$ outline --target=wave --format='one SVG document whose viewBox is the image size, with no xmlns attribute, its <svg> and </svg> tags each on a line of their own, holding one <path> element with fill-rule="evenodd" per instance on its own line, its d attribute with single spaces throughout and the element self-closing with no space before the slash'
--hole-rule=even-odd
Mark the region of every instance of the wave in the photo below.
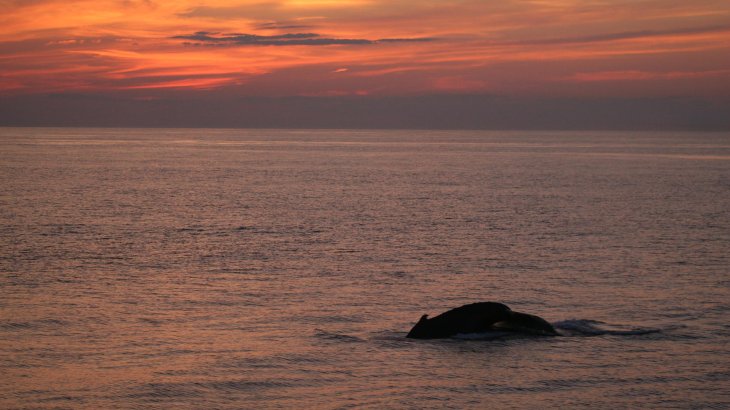
<svg viewBox="0 0 730 410">
<path fill-rule="evenodd" d="M 524 336 L 530 337 L 534 335 L 522 334 L 513 332 L 501 331 L 496 331 L 490 331 L 474 333 L 458 334 L 453 336 L 452 339 L 465 340 L 494 340 L 503 338 L 507 337 Z"/>
<path fill-rule="evenodd" d="M 662 329 L 648 328 L 634 328 L 587 319 L 573 319 L 552 323 L 553 327 L 557 330 L 560 336 L 577 337 L 581 337 L 602 336 L 606 335 L 615 336 L 634 336 L 658 333 L 662 333 Z M 531 338 L 542 337 L 542 336 L 519 332 L 496 330 L 491 330 L 483 332 L 462 334 L 458 334 L 452 337 L 452 339 L 463 340 L 475 340 L 484 341 L 502 339 Z"/>
<path fill-rule="evenodd" d="M 319 339 L 334 342 L 357 343 L 365 341 L 358 337 L 345 334 L 330 332 L 319 329 L 315 329 L 315 337 Z"/>
<path fill-rule="evenodd" d="M 660 333 L 662 329 L 648 328 L 627 328 L 626 326 L 609 324 L 600 321 L 585 319 L 573 319 L 569 320 L 552 323 L 562 336 L 600 336 L 604 335 L 627 336 L 645 335 L 647 334 Z"/>
<path fill-rule="evenodd" d="M 42 319 L 31 321 L 14 322 L 10 321 L 0 321 L 0 330 L 14 331 L 31 330 L 37 330 L 49 328 L 60 328 L 69 324 L 65 321 L 57 319 L 47 318 L 49 319 Z"/>
</svg>

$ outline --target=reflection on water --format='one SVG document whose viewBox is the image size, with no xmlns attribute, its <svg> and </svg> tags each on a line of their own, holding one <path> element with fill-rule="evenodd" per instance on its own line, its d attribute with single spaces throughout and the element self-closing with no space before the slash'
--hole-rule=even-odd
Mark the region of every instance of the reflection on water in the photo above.
<svg viewBox="0 0 730 410">
<path fill-rule="evenodd" d="M 728 275 L 730 239 L 730 137 L 722 134 L 348 131 L 55 129 L 1 129 L 0 136 L 0 399 L 1 408 L 142 408 L 441 407 L 464 408 L 507 407 L 730 407 L 730 344 Z M 436 314 L 469 302 L 495 300 L 550 320 L 565 337 L 511 337 L 488 340 L 408 340 L 403 337 L 423 313 Z"/>
</svg>

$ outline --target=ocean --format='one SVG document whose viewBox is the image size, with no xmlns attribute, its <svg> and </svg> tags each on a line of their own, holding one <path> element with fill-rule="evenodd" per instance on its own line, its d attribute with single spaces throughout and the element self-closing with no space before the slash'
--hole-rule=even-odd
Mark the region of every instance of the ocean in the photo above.
<svg viewBox="0 0 730 410">
<path fill-rule="evenodd" d="M 62 409 L 475 408 L 730 408 L 730 133 L 444 131 L 0 128 L 0 409 Z M 563 337 L 506 336 L 479 340 L 450 339 L 415 340 L 404 337 L 423 313 L 432 315 L 476 301 L 495 301 L 547 319 Z"/>
</svg>

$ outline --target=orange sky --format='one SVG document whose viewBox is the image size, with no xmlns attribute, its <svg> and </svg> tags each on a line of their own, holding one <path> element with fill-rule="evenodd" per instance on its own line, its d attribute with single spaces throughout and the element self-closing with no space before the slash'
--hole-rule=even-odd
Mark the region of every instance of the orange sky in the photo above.
<svg viewBox="0 0 730 410">
<path fill-rule="evenodd" d="M 302 0 L 241 1 L 183 0 L 0 0 L 0 95 L 76 92 L 121 92 L 153 97 L 162 90 L 215 90 L 242 95 L 267 96 L 414 95 L 440 93 L 488 93 L 504 95 L 638 97 L 727 97 L 730 93 L 730 1 L 698 0 L 464 0 L 460 1 Z"/>
</svg>

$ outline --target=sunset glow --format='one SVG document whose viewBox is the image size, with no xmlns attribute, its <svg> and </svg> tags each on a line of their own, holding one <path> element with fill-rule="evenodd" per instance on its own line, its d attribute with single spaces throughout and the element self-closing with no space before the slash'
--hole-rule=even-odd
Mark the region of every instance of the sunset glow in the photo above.
<svg viewBox="0 0 730 410">
<path fill-rule="evenodd" d="M 11 1 L 0 2 L 0 93 L 7 95 L 67 92 L 153 93 L 159 89 L 204 90 L 219 89 L 242 96 L 409 95 L 436 93 L 491 93 L 511 95 L 685 96 L 714 97 L 730 94 L 730 2 L 706 0 L 694 1 L 561 0 L 484 2 L 480 1 L 327 1 L 283 0 L 266 2 L 246 1 L 65 0 Z"/>
</svg>

